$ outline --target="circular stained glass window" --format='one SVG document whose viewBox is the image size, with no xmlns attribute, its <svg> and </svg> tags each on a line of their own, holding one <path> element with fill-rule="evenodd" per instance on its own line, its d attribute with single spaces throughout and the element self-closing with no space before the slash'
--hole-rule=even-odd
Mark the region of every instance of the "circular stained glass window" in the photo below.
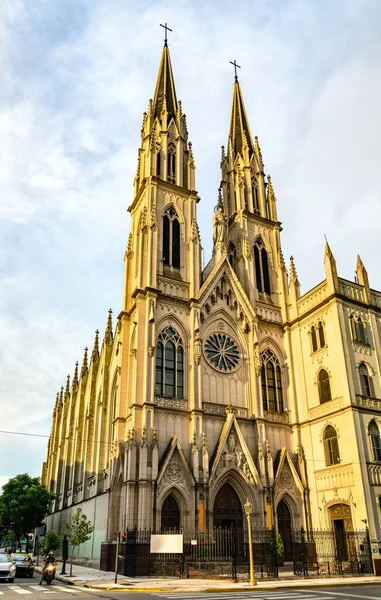
<svg viewBox="0 0 381 600">
<path fill-rule="evenodd" d="M 234 370 L 238 367 L 240 356 L 240 352 L 236 342 L 226 334 L 222 333 L 217 333 L 208 337 L 204 344 L 204 353 L 207 360 L 211 366 L 220 371 L 225 372 L 230 372 Z"/>
</svg>

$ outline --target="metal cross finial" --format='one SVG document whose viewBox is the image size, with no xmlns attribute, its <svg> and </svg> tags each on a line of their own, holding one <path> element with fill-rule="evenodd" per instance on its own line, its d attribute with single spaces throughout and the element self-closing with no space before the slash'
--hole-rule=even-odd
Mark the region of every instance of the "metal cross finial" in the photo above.
<svg viewBox="0 0 381 600">
<path fill-rule="evenodd" d="M 164 46 L 165 46 L 169 45 L 167 43 L 167 31 L 171 31 L 172 33 L 172 29 L 170 29 L 167 25 L 167 23 L 165 23 L 165 25 L 160 24 L 160 26 L 161 26 L 165 29 L 165 33 Z"/>
<path fill-rule="evenodd" d="M 235 62 L 230 61 L 230 65 L 231 63 L 234 67 L 235 71 L 235 82 L 238 83 L 237 68 L 241 68 L 236 62 L 236 60 L 233 61 Z"/>
</svg>

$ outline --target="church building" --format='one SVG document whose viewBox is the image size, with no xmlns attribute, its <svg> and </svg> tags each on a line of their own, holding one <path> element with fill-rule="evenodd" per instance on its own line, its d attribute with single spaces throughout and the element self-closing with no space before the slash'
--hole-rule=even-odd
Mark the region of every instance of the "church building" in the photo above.
<svg viewBox="0 0 381 600">
<path fill-rule="evenodd" d="M 237 75 L 234 84 L 227 144 L 221 154 L 221 174 L 213 223 L 213 255 L 202 269 L 195 159 L 181 102 L 177 98 L 169 48 L 164 42 L 154 94 L 143 117 L 133 197 L 129 207 L 131 226 L 124 257 L 125 270 L 122 307 L 115 321 L 110 309 L 103 339 L 97 331 L 92 351 L 85 350 L 82 366 L 76 365 L 74 374 L 57 395 L 42 482 L 56 495 L 47 520 L 48 529 L 61 530 L 62 519 L 69 520 L 79 505 L 95 526 L 93 537 L 81 549 L 82 557 L 99 560 L 101 543 L 114 540 L 116 532 L 139 528 L 182 530 L 194 534 L 218 527 L 246 527 L 244 503 L 251 501 L 253 529 L 276 528 L 284 540 L 287 555 L 290 532 L 301 528 L 340 531 L 369 527 L 373 555 L 379 558 L 381 489 L 381 293 L 370 288 L 367 271 L 358 256 L 355 283 L 339 277 L 334 256 L 327 242 L 324 250 L 325 279 L 302 296 L 293 257 L 287 266 L 282 253 L 280 213 L 286 209 L 276 197 L 271 177 L 265 171 L 258 139 L 252 135 Z"/>
</svg>

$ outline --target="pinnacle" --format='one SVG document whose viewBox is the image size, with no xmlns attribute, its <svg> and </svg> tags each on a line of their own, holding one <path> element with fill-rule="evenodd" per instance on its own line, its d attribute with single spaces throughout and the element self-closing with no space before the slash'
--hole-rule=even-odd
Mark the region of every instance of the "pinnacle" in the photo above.
<svg viewBox="0 0 381 600">
<path fill-rule="evenodd" d="M 95 333 L 95 337 L 94 344 L 92 352 L 92 360 L 94 361 L 98 360 L 99 356 L 99 330 L 97 329 Z"/>
<path fill-rule="evenodd" d="M 293 256 L 291 256 L 290 259 L 290 275 L 291 281 L 295 282 L 294 283 L 298 282 L 298 277 L 295 265 Z"/>
<path fill-rule="evenodd" d="M 65 391 L 65 400 L 70 394 L 70 375 L 67 375 L 67 379 Z"/>
<path fill-rule="evenodd" d="M 110 308 L 108 312 L 108 317 L 104 338 L 107 343 L 112 341 L 113 337 L 113 333 L 112 316 L 112 309 Z"/>
<path fill-rule="evenodd" d="M 88 349 L 89 348 L 85 347 L 83 361 L 81 371 L 81 377 L 82 377 L 86 376 L 88 369 Z"/>
<path fill-rule="evenodd" d="M 78 361 L 76 361 L 75 366 L 74 373 L 72 381 L 72 390 L 73 392 L 76 388 L 78 384 L 78 369 L 79 365 Z"/>
<path fill-rule="evenodd" d="M 222 194 L 222 189 L 220 186 L 218 189 L 218 197 L 217 208 L 221 208 L 223 210 L 224 208 Z"/>
</svg>

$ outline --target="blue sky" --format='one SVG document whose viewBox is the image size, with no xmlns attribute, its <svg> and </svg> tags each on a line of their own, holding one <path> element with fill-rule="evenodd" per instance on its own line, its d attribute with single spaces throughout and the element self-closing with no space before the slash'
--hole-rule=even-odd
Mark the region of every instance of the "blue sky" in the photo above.
<svg viewBox="0 0 381 600">
<path fill-rule="evenodd" d="M 48 435 L 55 395 L 78 360 L 82 360 L 84 346 L 92 346 L 95 328 L 103 332 L 109 306 L 118 314 L 122 295 L 123 257 L 130 227 L 126 210 L 131 201 L 142 115 L 154 90 L 163 37 L 159 23 L 167 22 L 173 30 L 169 40 L 178 98 L 182 100 L 196 162 L 196 184 L 201 198 L 198 215 L 206 262 L 211 255 L 211 221 L 220 179 L 220 146 L 226 144 L 234 74 L 229 61 L 236 59 L 241 66 L 239 76 L 253 135 L 258 135 L 267 173 L 271 174 L 278 201 L 278 215 L 284 226 L 282 243 L 285 257 L 294 255 L 303 293 L 323 279 L 324 233 L 328 238 L 342 276 L 353 280 L 357 252 L 368 269 L 371 287 L 381 290 L 379 259 L 381 252 L 381 143 L 381 3 L 377 0 L 258 0 L 224 1 L 174 0 L 141 2 L 117 0 L 0 0 L 0 253 L 0 410 L 2 430 Z M 21 471 L 39 475 L 46 448 L 46 439 L 0 434 L 3 451 L 0 462 L 0 485 Z"/>
</svg>

